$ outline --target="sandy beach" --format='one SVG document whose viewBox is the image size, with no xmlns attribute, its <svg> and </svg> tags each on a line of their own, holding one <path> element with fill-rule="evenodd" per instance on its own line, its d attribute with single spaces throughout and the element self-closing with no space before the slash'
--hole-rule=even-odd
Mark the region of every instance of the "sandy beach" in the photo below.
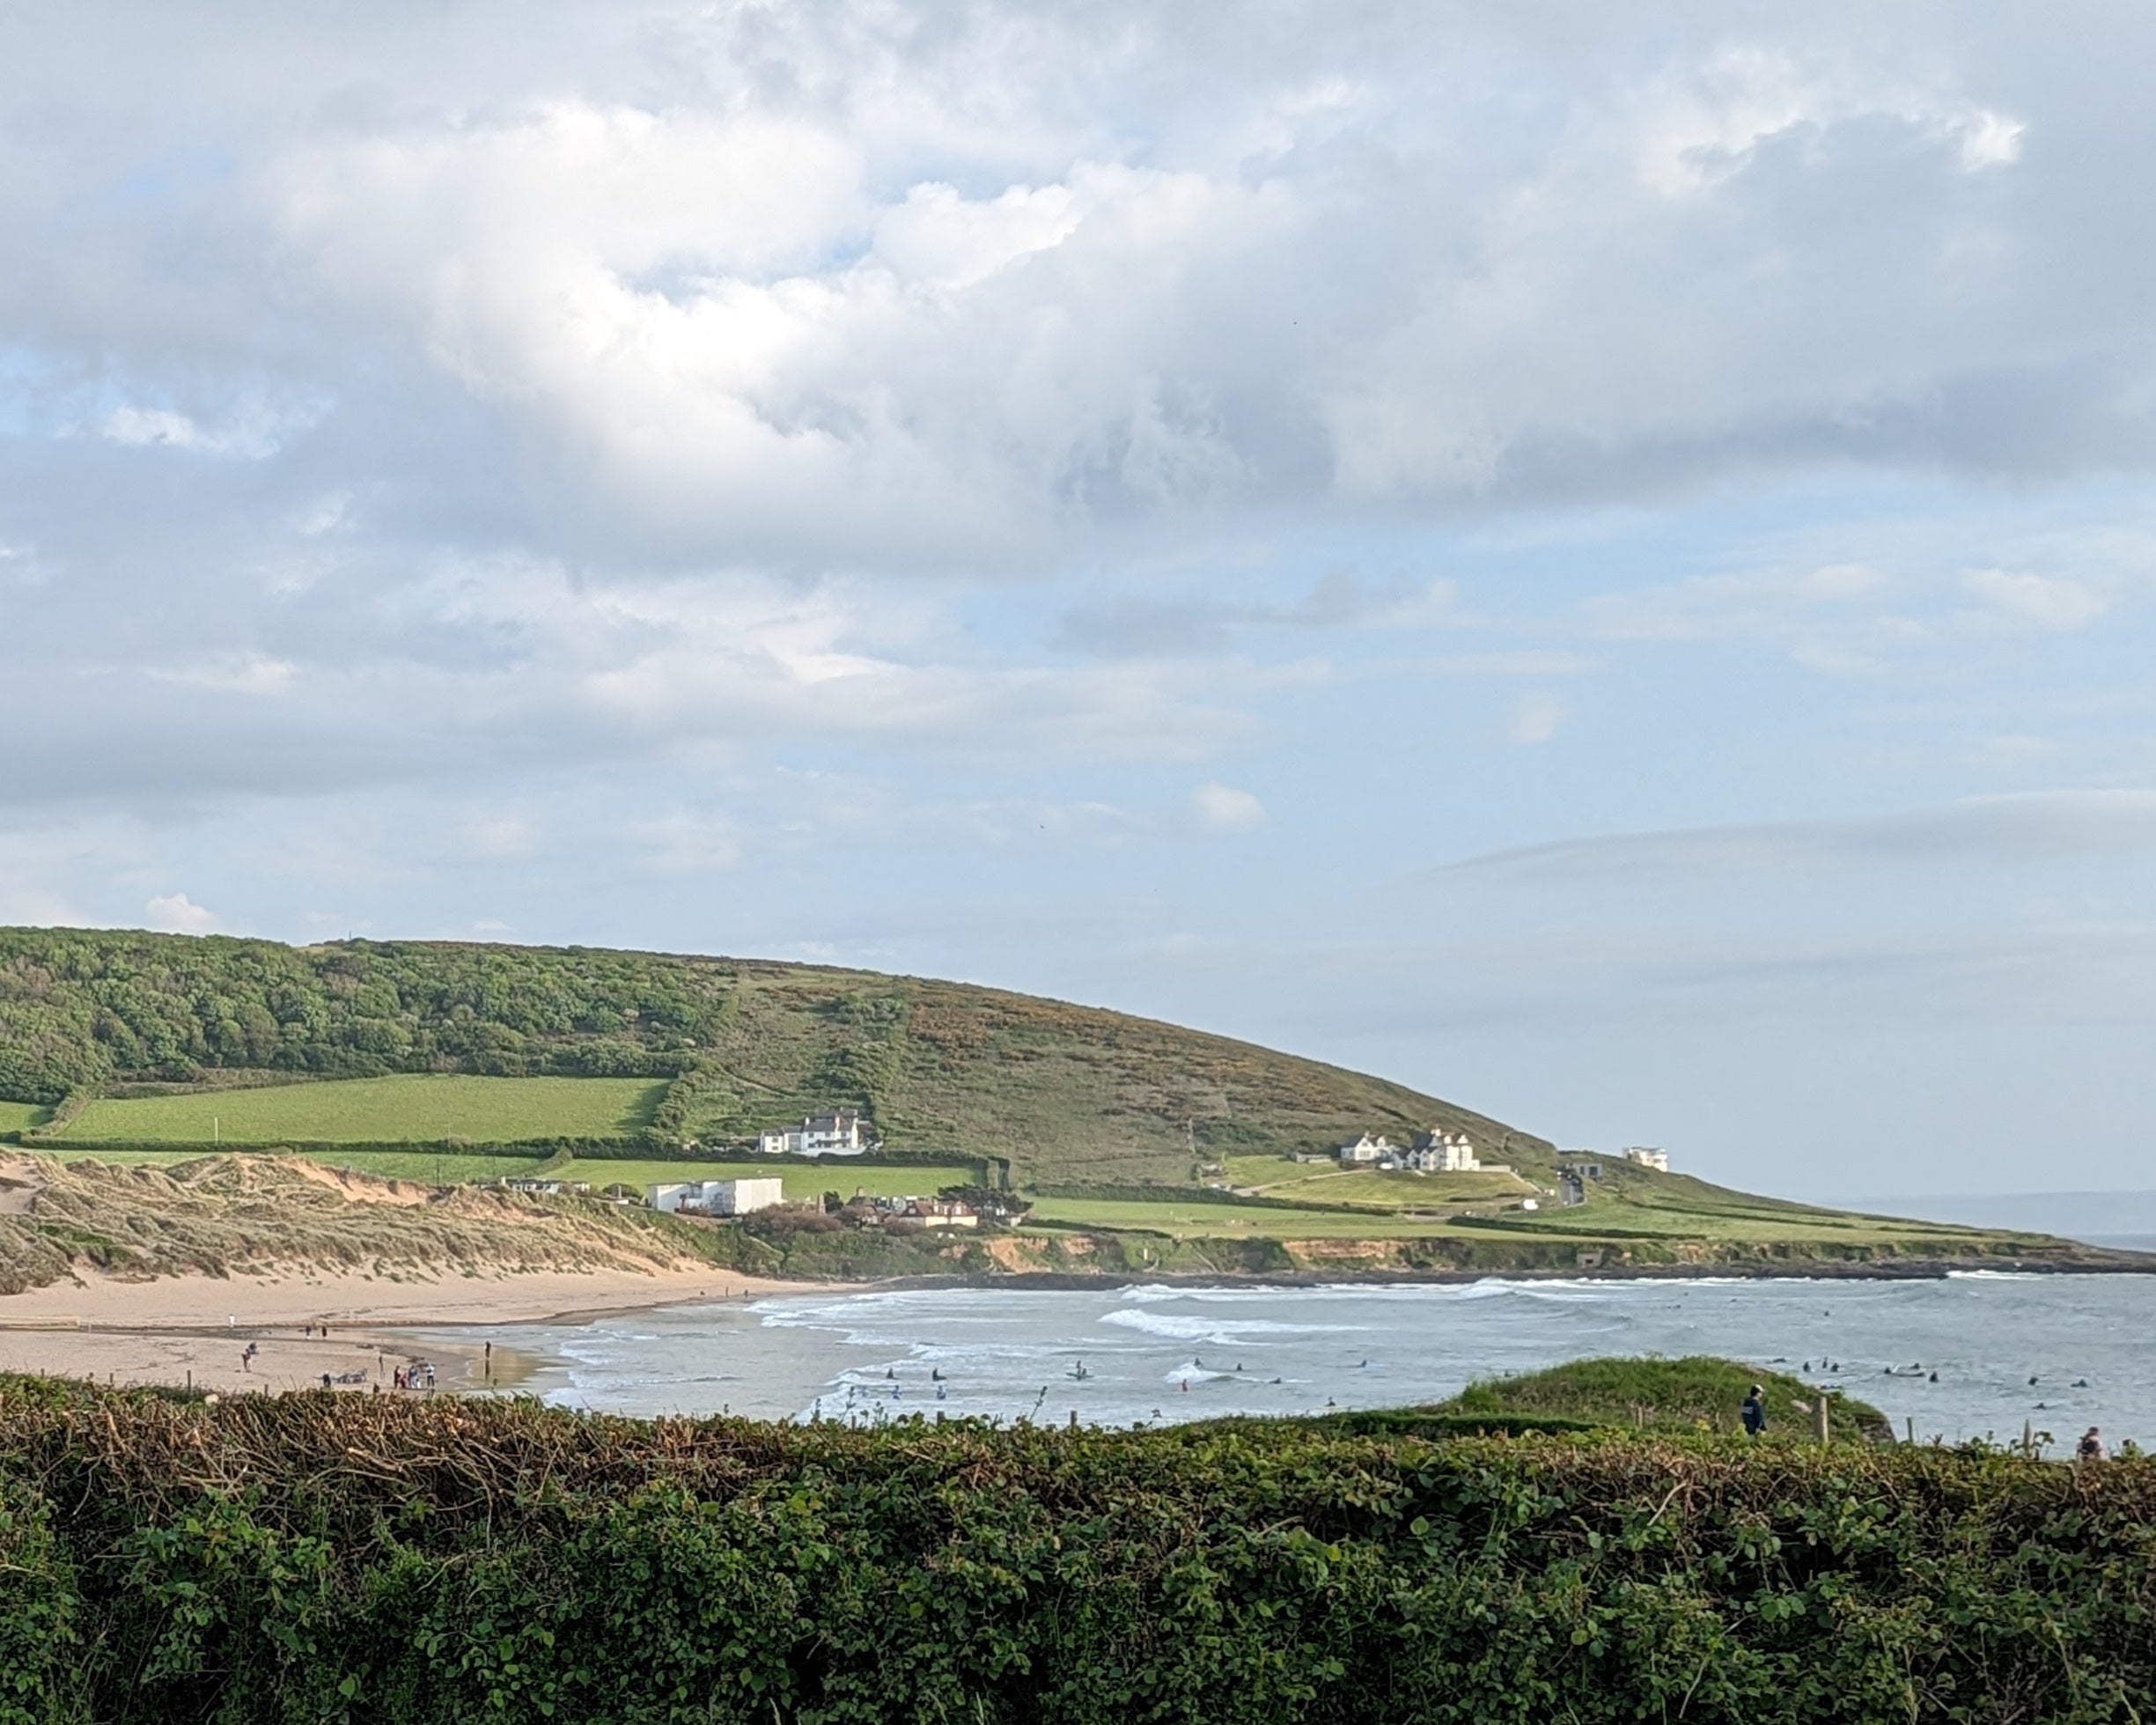
<svg viewBox="0 0 2156 1725">
<path fill-rule="evenodd" d="M 320 1387 L 321 1378 L 364 1372 L 364 1381 L 340 1387 L 368 1394 L 420 1354 L 409 1339 L 386 1333 L 405 1326 L 446 1327 L 516 1324 L 703 1299 L 740 1299 L 793 1284 L 770 1283 L 711 1268 L 651 1273 L 556 1272 L 404 1279 L 296 1272 L 285 1276 L 184 1277 L 128 1282 L 85 1274 L 76 1280 L 0 1297 L 0 1371 L 88 1378 L 102 1382 L 188 1385 L 233 1394 Z M 512 1389 L 530 1366 L 512 1350 L 478 1340 L 430 1346 L 425 1352 L 441 1389 Z"/>
</svg>

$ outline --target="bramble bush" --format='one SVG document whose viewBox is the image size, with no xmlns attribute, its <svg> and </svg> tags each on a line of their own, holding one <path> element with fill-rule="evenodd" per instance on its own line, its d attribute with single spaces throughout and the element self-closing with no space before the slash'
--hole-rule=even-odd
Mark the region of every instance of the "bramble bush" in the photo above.
<svg viewBox="0 0 2156 1725">
<path fill-rule="evenodd" d="M 0 1721 L 1166 1721 L 1276 1725 L 1279 1721 L 2123 1721 L 2145 1716 L 2156 1690 L 2156 1468 L 2138 1461 L 2079 1470 L 1979 1451 L 1583 1434 L 1449 1439 L 1253 1420 L 1129 1433 L 905 1422 L 879 1429 L 586 1417 L 532 1404 L 304 1395 L 224 1403 L 6 1379 L 0 1394 Z"/>
</svg>

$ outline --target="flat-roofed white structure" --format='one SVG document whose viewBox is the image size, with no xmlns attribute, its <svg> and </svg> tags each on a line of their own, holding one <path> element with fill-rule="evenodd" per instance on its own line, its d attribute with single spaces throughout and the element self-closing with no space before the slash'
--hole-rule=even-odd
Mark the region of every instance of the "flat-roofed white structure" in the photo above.
<svg viewBox="0 0 2156 1725">
<path fill-rule="evenodd" d="M 689 1212 L 716 1216 L 742 1215 L 784 1203 L 783 1181 L 776 1176 L 652 1184 L 646 1189 L 651 1208 L 668 1213 Z"/>
</svg>

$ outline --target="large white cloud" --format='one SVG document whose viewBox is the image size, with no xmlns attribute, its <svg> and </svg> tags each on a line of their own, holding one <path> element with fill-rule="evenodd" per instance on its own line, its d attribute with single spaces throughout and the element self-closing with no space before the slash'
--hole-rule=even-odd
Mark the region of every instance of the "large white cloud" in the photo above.
<svg viewBox="0 0 2156 1725">
<path fill-rule="evenodd" d="M 536 542 L 807 566 L 1041 565 L 1106 521 L 1183 521 L 1219 509 L 1455 508 L 1634 491 L 1749 465 L 1875 461 L 2042 474 L 2150 458 L 2150 218 L 2139 201 L 2106 195 L 2151 153 L 2132 65 L 2147 29 L 2114 13 L 2098 37 L 2008 7 L 1781 13 L 1673 4 L 1627 31 L 1583 7 L 1262 9 L 1173 19 L 1138 5 L 1079 4 L 1015 19 L 977 7 L 838 3 L 795 10 L 659 5 L 519 15 L 391 8 L 369 35 L 226 13 L 185 32 L 138 11 L 139 45 L 33 37 L 12 70 L 14 188 L 0 202 L 19 243 L 0 306 L 48 398 L 181 451 L 261 435 L 200 428 L 289 420 L 276 391 L 339 404 L 348 457 L 391 483 L 419 371 L 467 402 L 504 440 L 509 526 Z"/>
</svg>

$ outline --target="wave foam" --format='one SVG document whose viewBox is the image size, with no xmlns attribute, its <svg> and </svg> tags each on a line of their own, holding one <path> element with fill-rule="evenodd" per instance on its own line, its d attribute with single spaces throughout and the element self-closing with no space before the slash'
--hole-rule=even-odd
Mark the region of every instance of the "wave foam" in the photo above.
<svg viewBox="0 0 2156 1725">
<path fill-rule="evenodd" d="M 1166 1339 L 1203 1341 L 1218 1345 L 1300 1337 L 1328 1334 L 1360 1333 L 1366 1325 L 1289 1323 L 1269 1319 L 1233 1319 L 1195 1314 L 1186 1315 L 1162 1313 L 1138 1307 L 1107 1313 L 1098 1322 Z"/>
</svg>

